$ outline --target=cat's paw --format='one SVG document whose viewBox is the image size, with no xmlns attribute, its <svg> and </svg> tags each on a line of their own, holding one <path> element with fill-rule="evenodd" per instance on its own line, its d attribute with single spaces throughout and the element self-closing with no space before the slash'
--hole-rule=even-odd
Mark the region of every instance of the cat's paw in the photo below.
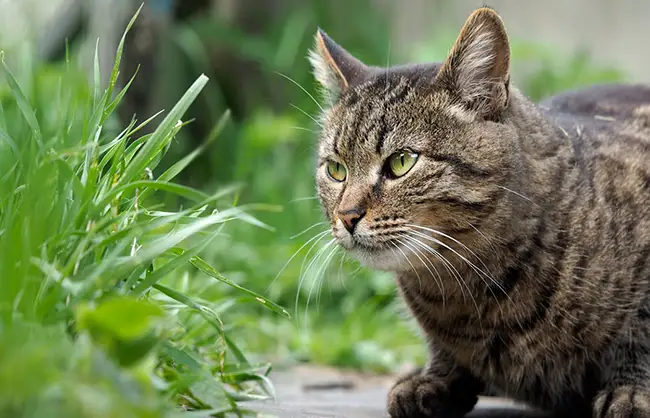
<svg viewBox="0 0 650 418">
<path fill-rule="evenodd" d="M 650 391 L 634 386 L 622 386 L 612 390 L 601 391 L 594 401 L 594 409 L 593 418 L 650 418 Z"/>
<path fill-rule="evenodd" d="M 388 411 L 391 418 L 461 418 L 472 409 L 478 400 L 478 396 L 462 391 L 452 392 L 444 381 L 433 376 L 421 375 L 416 374 L 400 380 L 392 388 L 388 396 Z"/>
</svg>

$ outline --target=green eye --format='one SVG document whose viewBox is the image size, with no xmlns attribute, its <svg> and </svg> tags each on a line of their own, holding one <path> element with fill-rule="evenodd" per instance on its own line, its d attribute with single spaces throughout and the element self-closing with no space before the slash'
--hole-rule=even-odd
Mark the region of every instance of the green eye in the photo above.
<svg viewBox="0 0 650 418">
<path fill-rule="evenodd" d="M 346 180 L 347 174 L 346 168 L 341 163 L 334 161 L 329 161 L 327 164 L 327 170 L 330 177 L 337 182 L 342 182 Z"/>
<path fill-rule="evenodd" d="M 391 155 L 387 160 L 388 170 L 392 176 L 397 177 L 403 176 L 408 173 L 415 164 L 418 158 L 418 154 L 408 151 L 401 151 Z"/>
</svg>

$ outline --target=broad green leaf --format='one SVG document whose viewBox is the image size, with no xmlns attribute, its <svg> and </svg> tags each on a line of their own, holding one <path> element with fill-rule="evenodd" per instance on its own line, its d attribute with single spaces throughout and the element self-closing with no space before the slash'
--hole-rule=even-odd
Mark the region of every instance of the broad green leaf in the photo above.
<svg viewBox="0 0 650 418">
<path fill-rule="evenodd" d="M 120 340 L 129 341 L 142 337 L 150 331 L 157 321 L 164 317 L 164 312 L 156 303 L 125 296 L 116 296 L 102 302 L 95 309 L 88 306 L 80 307 L 77 313 L 79 327 L 83 329 L 99 329 L 103 332 L 109 333 Z"/>
</svg>

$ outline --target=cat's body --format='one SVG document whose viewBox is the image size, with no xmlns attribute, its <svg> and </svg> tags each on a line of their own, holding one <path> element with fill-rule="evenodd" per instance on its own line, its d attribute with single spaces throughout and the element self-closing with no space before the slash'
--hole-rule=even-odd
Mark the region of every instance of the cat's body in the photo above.
<svg viewBox="0 0 650 418">
<path fill-rule="evenodd" d="M 333 105 L 324 115 L 317 176 L 320 196 L 336 238 L 349 252 L 371 266 L 395 272 L 400 292 L 430 343 L 431 360 L 423 370 L 398 381 L 389 396 L 389 411 L 392 417 L 460 417 L 472 409 L 480 392 L 504 395 L 563 416 L 625 418 L 650 416 L 650 174 L 650 88 L 635 86 L 598 87 L 559 95 L 536 106 L 509 84 L 509 53 L 505 31 L 498 16 L 490 9 L 480 9 L 469 18 L 446 63 L 381 69 L 364 66 L 319 32 L 319 52 L 312 56 L 318 78 L 332 95 Z"/>
<path fill-rule="evenodd" d="M 402 294 L 436 350 L 441 350 L 483 381 L 483 392 L 514 398 L 544 409 L 553 410 L 557 416 L 591 416 L 592 401 L 604 383 L 613 378 L 612 364 L 635 352 L 650 352 L 650 157 L 650 88 L 640 103 L 622 100 L 631 105 L 612 108 L 605 104 L 613 98 L 588 89 L 571 93 L 582 102 L 570 101 L 558 96 L 540 106 L 535 117 L 529 103 L 525 102 L 526 126 L 537 126 L 543 133 L 530 132 L 521 137 L 524 158 L 548 168 L 543 170 L 530 169 L 536 179 L 515 189 L 523 197 L 527 222 L 507 239 L 497 247 L 505 254 L 491 266 L 489 253 L 480 257 L 487 267 L 474 259 L 473 263 L 482 271 L 490 272 L 499 284 L 473 289 L 474 302 L 460 291 L 454 304 L 448 299 L 443 307 L 435 282 L 430 299 L 409 272 L 398 280 Z M 481 283 L 480 275 L 461 261 L 455 267 L 468 282 Z M 512 107 L 519 105 L 515 98 Z"/>
</svg>

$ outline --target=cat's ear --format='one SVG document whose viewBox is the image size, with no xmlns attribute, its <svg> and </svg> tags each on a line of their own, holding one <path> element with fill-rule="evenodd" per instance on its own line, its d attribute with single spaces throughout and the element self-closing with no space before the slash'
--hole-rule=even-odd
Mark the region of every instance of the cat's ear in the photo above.
<svg viewBox="0 0 650 418">
<path fill-rule="evenodd" d="M 336 43 L 322 30 L 318 28 L 315 38 L 315 46 L 309 53 L 309 59 L 313 68 L 314 75 L 317 80 L 324 88 L 326 94 L 331 101 L 336 101 L 343 90 L 347 88 L 356 80 L 363 77 L 368 70 L 367 66 L 357 59 Z"/>
<path fill-rule="evenodd" d="M 503 22 L 499 15 L 493 10 L 489 8 L 480 8 L 472 13 L 465 23 L 450 53 L 437 76 L 438 81 L 464 104 L 485 118 L 495 117 L 507 106 L 509 97 L 510 63 L 510 53 L 509 42 Z"/>
</svg>

